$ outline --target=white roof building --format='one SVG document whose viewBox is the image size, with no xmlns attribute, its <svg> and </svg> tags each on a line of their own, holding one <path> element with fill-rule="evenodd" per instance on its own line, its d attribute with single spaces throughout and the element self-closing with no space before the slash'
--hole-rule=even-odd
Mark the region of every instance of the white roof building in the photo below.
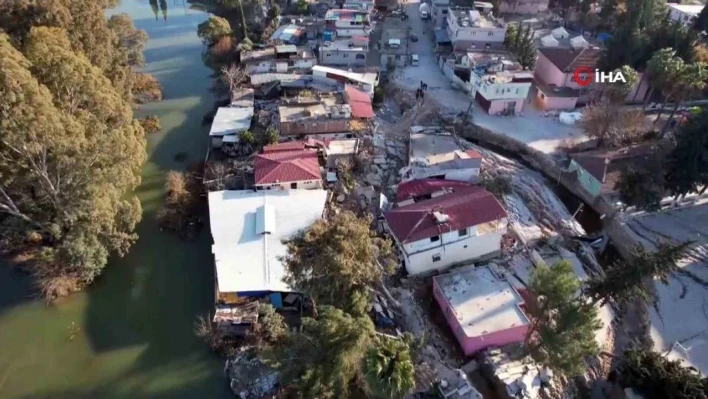
<svg viewBox="0 0 708 399">
<path fill-rule="evenodd" d="M 565 39 L 569 37 L 569 33 L 562 27 L 561 27 L 554 29 L 552 32 L 552 36 L 557 39 Z"/>
<path fill-rule="evenodd" d="M 542 46 L 547 47 L 557 47 L 559 44 L 558 40 L 555 39 L 552 34 L 547 35 L 542 38 L 541 37 L 541 42 Z"/>
<path fill-rule="evenodd" d="M 219 137 L 240 133 L 249 129 L 251 124 L 251 120 L 254 114 L 253 107 L 219 107 L 214 118 L 211 127 L 209 135 Z"/>
<path fill-rule="evenodd" d="M 213 240 L 212 251 L 214 255 L 218 293 L 288 292 L 292 289 L 283 282 L 285 271 L 280 258 L 286 254 L 286 245 L 282 242 L 311 225 L 322 216 L 327 196 L 327 190 L 302 190 L 268 191 L 239 190 L 210 192 L 208 196 L 211 231 Z"/>
</svg>

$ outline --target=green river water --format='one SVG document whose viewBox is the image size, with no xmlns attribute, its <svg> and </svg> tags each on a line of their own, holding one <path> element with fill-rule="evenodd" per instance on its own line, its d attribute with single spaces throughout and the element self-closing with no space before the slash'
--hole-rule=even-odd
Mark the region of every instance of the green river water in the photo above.
<svg viewBox="0 0 708 399">
<path fill-rule="evenodd" d="M 196 26 L 206 18 L 207 14 L 184 5 L 182 0 L 122 0 L 122 4 L 110 12 L 124 12 L 132 16 L 137 27 L 146 30 L 150 37 L 145 52 L 147 62 L 146 71 L 154 74 L 163 85 L 165 101 L 143 106 L 138 114 L 153 113 L 159 115 L 164 130 L 148 137 L 149 160 L 143 171 L 143 182 L 137 192 L 142 202 L 144 214 L 138 229 L 140 238 L 126 257 L 112 259 L 99 280 L 88 289 L 56 304 L 48 305 L 33 298 L 28 276 L 0 264 L 0 399 L 114 398 L 232 398 L 222 374 L 223 362 L 215 356 L 193 335 L 192 326 L 196 316 L 209 311 L 213 301 L 213 266 L 207 225 L 197 241 L 186 243 L 158 230 L 155 214 L 163 199 L 163 181 L 166 172 L 203 159 L 208 144 L 207 129 L 201 125 L 202 116 L 211 108 L 213 100 L 208 91 L 210 71 L 203 66 L 201 58 L 202 45 L 196 35 Z M 175 161 L 175 153 L 188 153 L 187 161 L 180 163 Z"/>
</svg>

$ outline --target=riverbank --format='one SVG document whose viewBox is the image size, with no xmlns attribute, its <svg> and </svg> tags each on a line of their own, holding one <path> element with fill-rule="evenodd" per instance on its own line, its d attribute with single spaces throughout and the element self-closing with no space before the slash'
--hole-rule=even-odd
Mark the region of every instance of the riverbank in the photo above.
<svg viewBox="0 0 708 399">
<path fill-rule="evenodd" d="M 3 399 L 96 398 L 121 399 L 232 398 L 223 378 L 223 363 L 194 336 L 192 329 L 196 316 L 208 312 L 213 304 L 213 262 L 208 234 L 202 234 L 195 242 L 185 242 L 159 230 L 155 216 L 164 198 L 164 178 L 167 170 L 188 168 L 189 164 L 203 160 L 208 143 L 206 130 L 201 125 L 202 117 L 212 106 L 210 71 L 202 65 L 202 45 L 196 34 L 197 25 L 209 16 L 181 2 L 158 2 L 166 8 L 156 15 L 147 1 L 124 0 L 112 13 L 126 13 L 133 17 L 136 27 L 147 31 L 149 38 L 145 51 L 146 65 L 144 71 L 155 76 L 164 88 L 164 102 L 142 105 L 136 117 L 155 114 L 161 119 L 162 131 L 148 136 L 148 162 L 143 169 L 142 183 L 137 192 L 143 206 L 143 219 L 137 229 L 140 238 L 125 258 L 112 258 L 101 277 L 88 289 L 49 306 L 33 297 L 30 276 L 0 265 L 0 395 Z M 181 162 L 174 157 L 181 152 L 187 155 Z"/>
</svg>

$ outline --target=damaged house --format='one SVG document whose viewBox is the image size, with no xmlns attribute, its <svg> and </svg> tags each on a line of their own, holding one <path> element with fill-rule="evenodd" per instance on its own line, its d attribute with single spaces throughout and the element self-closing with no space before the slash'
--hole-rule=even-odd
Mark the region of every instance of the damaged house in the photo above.
<svg viewBox="0 0 708 399">
<path fill-rule="evenodd" d="M 458 144 L 454 136 L 440 128 L 415 126 L 411 128 L 409 151 L 409 164 L 400 171 L 402 181 L 431 178 L 437 179 L 452 180 L 476 183 L 478 180 L 483 158 L 479 152 L 473 149 L 465 150 Z"/>
<path fill-rule="evenodd" d="M 246 52 L 241 55 L 241 64 L 244 65 L 246 73 L 250 76 L 256 74 L 273 72 L 282 73 L 293 72 L 298 71 L 303 72 L 307 72 L 311 71 L 313 66 L 317 65 L 317 58 L 309 47 L 298 47 L 294 45 L 281 45 L 261 50 L 257 50 Z"/>
<path fill-rule="evenodd" d="M 315 93 L 311 96 L 302 96 L 284 99 L 279 107 L 280 125 L 280 133 L 283 138 L 290 137 L 307 136 L 323 138 L 345 137 L 351 136 L 349 124 L 352 119 L 352 110 L 350 105 L 346 103 L 342 93 Z"/>
<path fill-rule="evenodd" d="M 317 189 L 323 188 L 317 150 L 305 148 L 303 142 L 290 142 L 266 146 L 262 154 L 257 154 L 254 161 L 255 177 L 255 186 L 257 190 Z"/>
<path fill-rule="evenodd" d="M 441 195 L 395 208 L 384 213 L 384 226 L 394 239 L 407 272 L 412 275 L 429 273 L 442 270 L 454 265 L 500 253 L 502 236 L 507 232 L 507 213 L 493 194 L 480 187 L 470 186 L 453 188 Z"/>
</svg>

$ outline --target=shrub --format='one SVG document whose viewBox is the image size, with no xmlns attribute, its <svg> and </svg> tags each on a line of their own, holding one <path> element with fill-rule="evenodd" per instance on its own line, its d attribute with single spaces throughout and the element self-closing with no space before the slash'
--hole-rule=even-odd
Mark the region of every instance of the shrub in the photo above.
<svg viewBox="0 0 708 399">
<path fill-rule="evenodd" d="M 161 130 L 161 126 L 159 118 L 155 115 L 150 115 L 146 117 L 139 120 L 141 125 L 147 134 L 153 133 Z"/>
<path fill-rule="evenodd" d="M 482 180 L 482 184 L 485 188 L 496 196 L 500 197 L 505 194 L 510 194 L 512 191 L 512 187 L 510 178 L 505 176 L 500 176 L 492 177 L 485 175 Z"/>
<path fill-rule="evenodd" d="M 201 224 L 198 214 L 198 204 L 199 194 L 201 187 L 194 174 L 175 171 L 170 171 L 167 176 L 165 184 L 167 195 L 164 206 L 158 213 L 158 220 L 162 228 L 175 232 L 182 238 L 191 239 L 195 238 L 198 229 Z"/>
<path fill-rule="evenodd" d="M 258 308 L 259 318 L 259 322 L 261 338 L 266 342 L 270 344 L 274 344 L 282 341 L 288 335 L 288 329 L 284 319 L 275 309 L 272 305 L 261 303 Z"/>
</svg>

